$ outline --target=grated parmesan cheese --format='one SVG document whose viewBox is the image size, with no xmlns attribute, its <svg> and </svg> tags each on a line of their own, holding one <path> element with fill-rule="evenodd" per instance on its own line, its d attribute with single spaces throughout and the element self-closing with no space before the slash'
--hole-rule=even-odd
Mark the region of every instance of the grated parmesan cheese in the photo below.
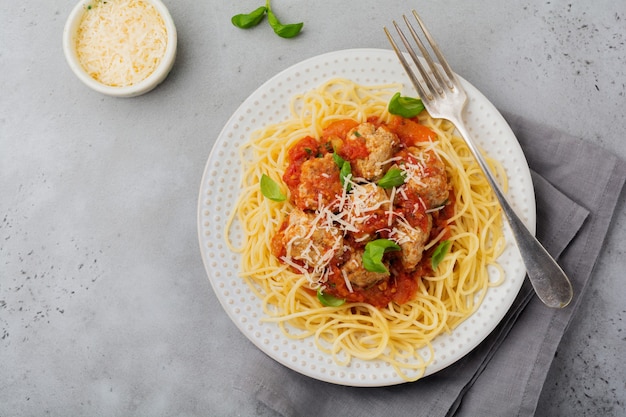
<svg viewBox="0 0 626 417">
<path fill-rule="evenodd" d="M 165 54 L 167 43 L 167 30 L 162 17 L 155 7 L 143 0 L 94 0 L 93 4 L 86 9 L 77 31 L 76 44 L 76 52 L 81 65 L 90 76 L 103 84 L 115 87 L 122 87 L 134 85 L 145 79 L 155 71 Z"/>
</svg>

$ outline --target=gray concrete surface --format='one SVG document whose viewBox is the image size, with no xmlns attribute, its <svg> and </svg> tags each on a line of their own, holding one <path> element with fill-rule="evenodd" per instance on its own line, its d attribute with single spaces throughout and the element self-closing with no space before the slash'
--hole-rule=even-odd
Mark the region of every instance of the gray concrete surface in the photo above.
<svg viewBox="0 0 626 417">
<path fill-rule="evenodd" d="M 167 81 L 149 94 L 133 99 L 113 99 L 86 89 L 71 72 L 64 59 L 61 44 L 62 28 L 74 2 L 70 0 L 26 1 L 0 3 L 0 395 L 0 416 L 143 415 L 273 415 L 270 411 L 231 388 L 228 372 L 215 367 L 215 355 L 230 345 L 250 343 L 233 327 L 214 296 L 199 256 L 196 227 L 197 194 L 204 165 L 217 134 L 240 103 L 263 82 L 286 67 L 317 54 L 345 48 L 389 48 L 381 28 L 411 8 L 418 7 L 458 73 L 475 85 L 500 109 L 522 115 L 598 144 L 626 160 L 626 1 L 449 0 L 380 2 L 372 0 L 320 1 L 273 1 L 275 9 L 285 21 L 305 21 L 304 33 L 292 40 L 279 39 L 265 27 L 243 32 L 229 24 L 232 15 L 261 5 L 251 0 L 236 2 L 165 0 L 179 28 L 179 55 Z M 623 193 L 619 209 L 585 300 L 563 340 L 544 387 L 536 416 L 626 416 L 625 325 L 626 218 Z"/>
</svg>

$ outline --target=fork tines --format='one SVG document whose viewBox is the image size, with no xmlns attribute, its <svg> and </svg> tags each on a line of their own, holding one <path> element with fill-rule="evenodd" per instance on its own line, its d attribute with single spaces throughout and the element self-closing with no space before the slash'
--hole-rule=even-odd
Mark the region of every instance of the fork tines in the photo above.
<svg viewBox="0 0 626 417">
<path fill-rule="evenodd" d="M 455 79 L 455 76 L 436 43 L 415 10 L 412 13 L 432 50 L 437 57 L 438 63 L 445 73 L 445 76 L 440 70 L 417 33 L 413 26 L 404 14 L 403 17 L 405 23 L 411 35 L 430 71 L 430 74 L 423 63 L 417 55 L 404 33 L 394 20 L 393 24 L 408 53 L 412 59 L 422 78 L 425 83 L 420 82 L 415 73 L 396 43 L 386 27 L 384 29 L 389 41 L 405 70 L 423 101 L 431 101 L 436 98 L 433 95 L 444 96 L 447 90 L 452 91 L 459 87 Z"/>
</svg>

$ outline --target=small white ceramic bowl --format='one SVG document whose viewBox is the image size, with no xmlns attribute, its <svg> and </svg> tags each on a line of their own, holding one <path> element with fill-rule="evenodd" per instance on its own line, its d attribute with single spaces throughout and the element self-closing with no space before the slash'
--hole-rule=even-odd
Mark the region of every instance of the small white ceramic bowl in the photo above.
<svg viewBox="0 0 626 417">
<path fill-rule="evenodd" d="M 63 47 L 66 59 L 71 69 L 82 82 L 94 90 L 106 95 L 118 97 L 134 97 L 148 92 L 161 83 L 168 75 L 175 61 L 177 45 L 177 32 L 172 18 L 166 6 L 159 0 L 142 0 L 154 7 L 161 14 L 167 33 L 167 44 L 164 55 L 155 70 L 143 80 L 128 86 L 118 87 L 107 85 L 98 81 L 89 75 L 80 63 L 76 50 L 76 36 L 84 13 L 99 0 L 80 0 L 69 16 L 64 28 L 63 37 Z"/>
</svg>

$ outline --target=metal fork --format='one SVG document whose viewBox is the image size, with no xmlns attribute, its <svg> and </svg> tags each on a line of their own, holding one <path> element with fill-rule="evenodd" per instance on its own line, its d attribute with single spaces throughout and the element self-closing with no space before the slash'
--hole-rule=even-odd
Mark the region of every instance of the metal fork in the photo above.
<svg viewBox="0 0 626 417">
<path fill-rule="evenodd" d="M 403 18 L 413 40 L 418 47 L 432 75 L 429 74 L 423 62 L 418 58 L 409 41 L 395 21 L 393 24 L 408 53 L 420 74 L 421 82 L 385 26 L 384 30 L 401 63 L 416 89 L 427 111 L 432 117 L 445 119 L 453 123 L 467 144 L 490 184 L 501 206 L 510 226 L 525 265 L 529 279 L 540 300 L 549 307 L 562 308 L 569 304 L 573 296 L 572 285 L 564 272 L 546 250 L 529 230 L 515 212 L 498 184 L 464 124 L 462 114 L 467 102 L 467 96 L 458 79 L 450 67 L 418 14 L 413 9 L 412 13 L 439 63 L 435 62 L 406 16 Z"/>
</svg>

